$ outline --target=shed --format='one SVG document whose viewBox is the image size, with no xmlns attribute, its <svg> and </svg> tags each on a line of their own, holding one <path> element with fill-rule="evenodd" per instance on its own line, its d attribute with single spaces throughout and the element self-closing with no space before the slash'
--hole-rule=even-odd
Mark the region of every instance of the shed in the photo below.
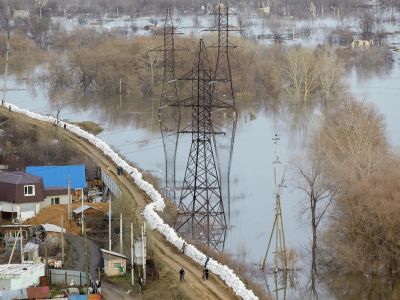
<svg viewBox="0 0 400 300">
<path fill-rule="evenodd" d="M 79 224 L 81 224 L 82 218 L 82 211 L 83 213 L 86 224 L 87 227 L 90 228 L 96 227 L 100 227 L 103 222 L 106 215 L 103 211 L 95 207 L 91 206 L 84 204 L 86 205 L 80 206 L 74 210 L 73 211 L 73 219 Z"/>
<path fill-rule="evenodd" d="M 66 230 L 56 225 L 47 223 L 45 224 L 41 224 L 46 233 L 46 240 L 49 244 L 58 245 L 61 243 L 62 233 L 63 231 L 65 234 Z"/>
<path fill-rule="evenodd" d="M 11 290 L 22 289 L 38 285 L 40 281 L 40 277 L 45 275 L 45 264 L 35 264 L 25 263 L 23 264 L 6 264 L 0 265 L 0 290 Z"/>
<path fill-rule="evenodd" d="M 24 246 L 23 250 L 24 254 L 24 261 L 26 262 L 30 262 L 37 263 L 39 260 L 39 245 L 31 242 L 29 242 Z"/>
<path fill-rule="evenodd" d="M 116 252 L 110 251 L 103 249 L 101 249 L 103 255 L 104 263 L 104 271 L 107 276 L 118 276 L 125 275 L 126 273 L 126 265 L 127 257 L 124 255 Z"/>
</svg>

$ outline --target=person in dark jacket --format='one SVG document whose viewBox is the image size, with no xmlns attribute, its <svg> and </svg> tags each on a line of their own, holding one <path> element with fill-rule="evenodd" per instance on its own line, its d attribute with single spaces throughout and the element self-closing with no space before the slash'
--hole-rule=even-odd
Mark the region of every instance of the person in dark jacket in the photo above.
<svg viewBox="0 0 400 300">
<path fill-rule="evenodd" d="M 180 280 L 182 282 L 184 280 L 185 272 L 183 268 L 184 267 L 182 267 L 179 272 Z"/>
<path fill-rule="evenodd" d="M 209 272 L 208 268 L 205 268 L 204 272 L 205 274 L 205 278 L 207 281 L 209 276 Z"/>
</svg>

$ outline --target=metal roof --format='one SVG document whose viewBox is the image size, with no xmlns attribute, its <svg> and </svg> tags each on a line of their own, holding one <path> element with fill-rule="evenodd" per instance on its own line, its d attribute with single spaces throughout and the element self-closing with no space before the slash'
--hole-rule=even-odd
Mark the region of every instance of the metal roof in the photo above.
<svg viewBox="0 0 400 300">
<path fill-rule="evenodd" d="M 37 264 L 26 263 L 22 264 L 4 264 L 0 265 L 0 279 L 5 278 L 16 277 L 26 272 L 28 272 L 38 268 L 43 268 L 45 264 Z"/>
<path fill-rule="evenodd" d="M 86 211 L 86 210 L 91 208 L 102 212 L 101 210 L 95 207 L 84 204 L 83 206 L 80 206 L 74 210 L 73 209 L 73 213 L 78 214 L 82 212 L 82 211 Z"/>
<path fill-rule="evenodd" d="M 109 251 L 104 249 L 100 249 L 102 252 L 107 254 L 115 256 L 120 257 L 127 259 L 127 256 L 123 255 L 125 254 L 116 253 L 118 252 Z"/>
<path fill-rule="evenodd" d="M 85 165 L 66 165 L 64 166 L 30 166 L 26 167 L 26 172 L 30 174 L 42 177 L 45 189 L 52 188 L 56 187 L 66 189 L 68 188 L 68 177 L 70 177 L 71 189 L 77 189 L 86 188 Z"/>
<path fill-rule="evenodd" d="M 40 176 L 35 176 L 35 174 L 30 174 L 23 172 L 19 171 L 7 172 L 1 172 L 0 170 L 0 182 L 3 182 L 13 184 L 30 184 L 34 183 L 39 182 L 42 180 Z"/>
<path fill-rule="evenodd" d="M 48 232 L 54 232 L 61 233 L 63 231 L 65 234 L 66 230 L 59 226 L 52 224 L 47 223 L 45 224 L 41 224 L 41 225 L 47 233 Z"/>
</svg>

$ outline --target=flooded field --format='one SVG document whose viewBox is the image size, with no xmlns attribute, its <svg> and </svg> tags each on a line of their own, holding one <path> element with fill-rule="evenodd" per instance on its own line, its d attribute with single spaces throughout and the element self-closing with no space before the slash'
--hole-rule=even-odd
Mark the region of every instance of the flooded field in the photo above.
<svg viewBox="0 0 400 300">
<path fill-rule="evenodd" d="M 285 174 L 285 187 L 282 192 L 282 209 L 287 247 L 296 250 L 300 257 L 298 267 L 299 276 L 297 289 L 288 289 L 288 299 L 303 299 L 304 286 L 308 284 L 309 262 L 309 251 L 311 240 L 311 227 L 302 215 L 304 196 L 295 187 L 295 183 L 289 171 L 293 162 L 305 159 L 305 146 L 309 143 L 310 134 L 322 116 L 317 110 L 311 114 L 306 129 L 294 130 L 291 121 L 291 116 L 272 112 L 261 102 L 238 103 L 240 108 L 238 118 L 232 164 L 231 177 L 231 202 L 229 214 L 229 223 L 224 250 L 227 254 L 243 259 L 251 266 L 255 276 L 263 281 L 263 274 L 256 270 L 266 250 L 275 215 L 273 162 L 275 159 L 272 138 L 278 133 L 280 141 L 276 148 L 280 163 L 278 167 L 278 180 Z M 84 121 L 88 120 L 101 124 L 104 130 L 99 136 L 135 165 L 156 177 L 162 187 L 164 172 L 163 143 L 159 129 L 158 112 L 158 99 L 132 99 L 128 95 L 99 99 L 82 96 L 83 101 L 71 99 L 61 111 L 61 118 L 70 121 Z M 400 145 L 399 133 L 400 123 L 398 102 L 400 98 L 400 69 L 398 53 L 394 53 L 392 66 L 379 71 L 361 72 L 354 67 L 347 71 L 346 80 L 350 92 L 360 100 L 373 103 L 384 116 L 390 142 L 395 148 Z M 287 20 L 283 26 L 284 32 L 292 32 L 292 37 L 288 34 L 286 45 L 300 44 L 309 47 L 313 47 L 326 41 L 328 32 L 340 25 L 353 30 L 357 25 L 349 19 L 325 19 L 312 22 Z M 39 113 L 55 115 L 56 106 L 50 102 L 46 89 L 31 83 L 27 80 L 14 79 L 9 80 L 8 86 L 7 101 Z M 101 29 L 128 28 L 128 35 L 150 34 L 145 30 L 131 31 L 132 25 L 142 28 L 151 20 L 141 19 L 135 21 L 122 19 L 117 21 L 103 22 Z M 177 155 L 177 181 L 182 183 L 190 145 L 190 137 L 184 135 L 180 140 Z M 268 26 L 263 25 L 262 20 L 252 20 L 252 25 L 247 31 L 247 36 L 254 39 L 256 43 L 272 44 L 272 39 L 261 39 L 257 41 L 257 36 L 272 34 Z M 208 17 L 197 18 L 181 18 L 178 24 L 186 35 L 207 25 Z M 397 24 L 390 24 L 385 27 L 391 34 L 387 40 L 388 45 L 396 44 L 399 40 Z M 321 287 L 326 299 L 358 299 L 346 297 Z M 79 26 L 77 19 L 64 22 L 64 26 L 70 30 Z M 311 30 L 309 35 L 304 34 L 304 28 Z"/>
</svg>

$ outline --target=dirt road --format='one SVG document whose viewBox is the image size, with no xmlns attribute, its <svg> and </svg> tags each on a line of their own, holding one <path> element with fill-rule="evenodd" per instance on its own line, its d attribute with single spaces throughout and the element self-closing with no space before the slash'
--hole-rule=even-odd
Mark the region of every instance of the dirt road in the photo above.
<svg viewBox="0 0 400 300">
<path fill-rule="evenodd" d="M 66 233 L 65 237 L 73 248 L 74 250 L 74 257 L 73 261 L 74 265 L 74 270 L 85 272 L 86 265 L 85 254 L 85 249 L 84 238 L 81 236 Z M 96 270 L 100 266 L 101 260 L 101 255 L 99 246 L 96 243 L 89 239 L 87 239 L 88 259 L 89 273 L 95 281 L 98 277 Z"/>
<path fill-rule="evenodd" d="M 227 285 L 218 277 L 210 274 L 210 280 L 206 281 L 201 280 L 202 267 L 187 257 L 183 255 L 160 234 L 149 230 L 148 235 L 149 242 L 151 243 L 155 254 L 172 273 L 178 275 L 178 271 L 182 266 L 185 270 L 185 282 L 182 287 L 192 299 L 239 299 Z M 110 174 L 113 179 L 119 186 L 123 193 L 129 197 L 133 201 L 132 205 L 136 207 L 136 216 L 139 221 L 143 221 L 141 213 L 146 205 L 150 200 L 134 183 L 129 176 L 117 176 L 115 172 L 116 166 L 95 147 L 84 140 L 67 131 L 58 130 L 62 137 L 74 144 L 77 148 L 91 157 L 97 165 L 104 169 L 110 168 Z M 25 123 L 35 124 L 40 127 L 50 128 L 53 126 L 47 123 L 31 119 L 23 115 L 11 113 L 13 116 L 17 116 Z M 7 115 L 11 114 L 7 109 L 1 108 L 1 112 Z"/>
</svg>

